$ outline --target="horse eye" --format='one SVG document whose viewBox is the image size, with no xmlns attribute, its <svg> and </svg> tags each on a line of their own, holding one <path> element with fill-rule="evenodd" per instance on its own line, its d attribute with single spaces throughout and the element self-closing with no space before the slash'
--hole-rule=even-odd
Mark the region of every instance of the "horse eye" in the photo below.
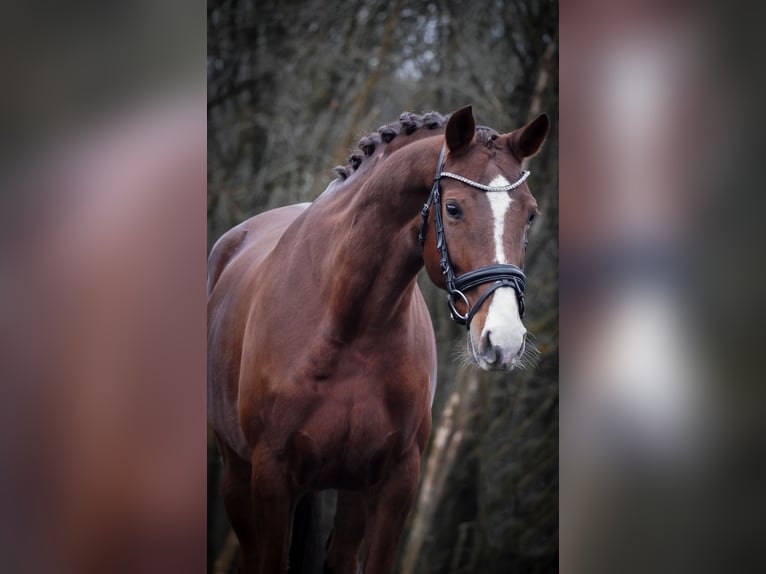
<svg viewBox="0 0 766 574">
<path fill-rule="evenodd" d="M 448 203 L 446 206 L 446 211 L 448 216 L 455 219 L 462 219 L 462 212 L 460 208 L 456 204 L 452 203 Z"/>
<path fill-rule="evenodd" d="M 531 212 L 529 216 L 528 223 L 530 225 L 532 224 L 536 217 L 536 212 L 534 211 L 532 212 Z"/>
</svg>

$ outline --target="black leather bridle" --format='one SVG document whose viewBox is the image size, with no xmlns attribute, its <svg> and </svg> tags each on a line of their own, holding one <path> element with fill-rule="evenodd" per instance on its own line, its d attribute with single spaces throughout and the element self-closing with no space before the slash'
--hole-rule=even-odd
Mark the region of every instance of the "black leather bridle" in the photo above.
<svg viewBox="0 0 766 574">
<path fill-rule="evenodd" d="M 440 180 L 445 177 L 457 180 L 485 192 L 507 192 L 521 185 L 531 173 L 523 169 L 521 175 L 515 182 L 508 185 L 495 187 L 485 185 L 456 174 L 442 171 L 447 147 L 443 145 L 440 155 L 430 194 L 421 212 L 421 225 L 418 239 L 422 248 L 424 245 L 430 208 L 434 205 L 434 226 L 436 237 L 436 246 L 439 253 L 441 270 L 446 279 L 447 297 L 451 318 L 457 323 L 470 328 L 470 323 L 476 313 L 491 294 L 499 288 L 509 287 L 514 289 L 518 301 L 520 316 L 525 315 L 524 294 L 526 279 L 522 269 L 512 264 L 493 264 L 456 276 L 450 261 L 445 237 L 440 192 Z M 464 292 L 485 283 L 494 283 L 491 287 L 479 297 L 472 308 Z M 455 303 L 458 298 L 464 302 L 467 310 L 463 316 L 456 308 Z M 525 250 L 528 240 L 525 233 Z"/>
</svg>

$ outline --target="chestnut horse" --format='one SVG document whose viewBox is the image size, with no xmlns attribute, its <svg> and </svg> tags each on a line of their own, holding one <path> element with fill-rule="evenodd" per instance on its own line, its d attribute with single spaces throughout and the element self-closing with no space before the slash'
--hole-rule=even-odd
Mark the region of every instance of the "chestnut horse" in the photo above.
<svg viewBox="0 0 766 574">
<path fill-rule="evenodd" d="M 483 369 L 509 369 L 517 364 L 524 351 L 526 331 L 522 323 L 526 233 L 537 206 L 526 184 L 522 161 L 538 151 L 550 127 L 546 114 L 509 134 L 476 125 L 470 105 L 449 116 L 403 114 L 399 121 L 362 140 L 348 167 L 335 168 L 341 175 L 311 204 L 290 205 L 257 215 L 230 230 L 213 247 L 209 260 L 208 362 L 209 378 L 209 415 L 223 460 L 223 485 L 226 510 L 241 547 L 241 564 L 243 572 L 281 574 L 299 569 L 322 568 L 328 573 L 375 574 L 391 572 L 400 534 L 416 493 L 421 459 L 431 428 L 431 409 L 436 383 L 435 336 L 428 311 L 415 279 L 423 265 L 432 281 L 446 290 L 453 319 L 467 326 L 469 352 Z M 305 524 L 291 524 L 300 500 L 322 489 L 337 489 L 337 508 L 324 562 L 309 552 Z"/>
</svg>

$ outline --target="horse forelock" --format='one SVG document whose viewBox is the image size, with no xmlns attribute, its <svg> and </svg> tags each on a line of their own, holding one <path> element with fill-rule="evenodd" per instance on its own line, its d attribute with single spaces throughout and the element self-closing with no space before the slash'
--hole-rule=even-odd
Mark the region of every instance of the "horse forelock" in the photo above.
<svg viewBox="0 0 766 574">
<path fill-rule="evenodd" d="M 433 111 L 421 115 L 408 112 L 402 113 L 397 121 L 382 125 L 378 130 L 361 138 L 358 143 L 358 149 L 351 153 L 347 165 L 336 166 L 334 170 L 342 180 L 346 180 L 359 169 L 365 160 L 373 155 L 380 149 L 402 134 L 409 136 L 419 130 L 437 130 L 445 127 L 449 117 Z"/>
<path fill-rule="evenodd" d="M 478 143 L 488 148 L 492 147 L 494 142 L 500 134 L 495 130 L 486 126 L 477 126 L 476 136 Z"/>
</svg>

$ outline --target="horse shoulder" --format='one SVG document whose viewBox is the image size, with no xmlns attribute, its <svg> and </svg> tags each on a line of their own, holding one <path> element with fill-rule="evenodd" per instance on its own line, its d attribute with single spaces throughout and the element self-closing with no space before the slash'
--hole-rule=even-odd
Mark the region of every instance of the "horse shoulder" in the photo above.
<svg viewBox="0 0 766 574">
<path fill-rule="evenodd" d="M 208 406 L 211 422 L 221 438 L 237 451 L 243 452 L 244 443 L 239 423 L 239 373 L 244 351 L 243 345 L 247 328 L 247 310 L 251 307 L 254 282 L 258 280 L 260 263 L 273 249 L 286 229 L 310 204 L 303 203 L 276 209 L 252 217 L 230 230 L 218 240 L 211 251 L 208 264 L 208 373 Z"/>
</svg>

